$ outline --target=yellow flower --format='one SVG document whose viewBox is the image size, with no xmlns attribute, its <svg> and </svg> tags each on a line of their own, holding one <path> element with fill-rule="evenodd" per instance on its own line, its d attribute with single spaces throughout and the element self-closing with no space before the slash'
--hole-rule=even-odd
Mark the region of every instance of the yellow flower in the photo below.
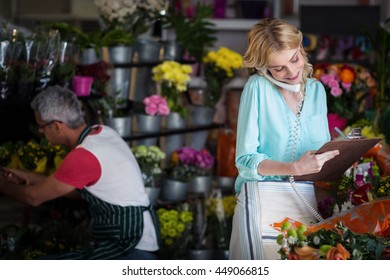
<svg viewBox="0 0 390 280">
<path fill-rule="evenodd" d="M 207 83 L 207 91 L 205 106 L 213 107 L 219 99 L 222 88 L 225 83 L 234 76 L 236 70 L 242 67 L 242 56 L 238 53 L 231 50 L 225 47 L 220 47 L 218 51 L 209 51 L 203 59 L 204 65 L 204 72 L 205 79 Z"/>
<path fill-rule="evenodd" d="M 177 236 L 177 233 L 175 228 L 170 228 L 168 232 L 168 236 L 173 238 Z"/>
<path fill-rule="evenodd" d="M 184 102 L 183 97 L 181 94 L 187 90 L 187 85 L 191 78 L 190 73 L 192 72 L 192 68 L 188 65 L 181 64 L 175 61 L 164 61 L 164 62 L 152 68 L 153 76 L 153 80 L 157 82 L 160 86 L 162 95 L 167 101 L 168 106 L 171 111 L 180 113 L 182 117 L 186 117 L 188 113 L 184 106 Z"/>
</svg>

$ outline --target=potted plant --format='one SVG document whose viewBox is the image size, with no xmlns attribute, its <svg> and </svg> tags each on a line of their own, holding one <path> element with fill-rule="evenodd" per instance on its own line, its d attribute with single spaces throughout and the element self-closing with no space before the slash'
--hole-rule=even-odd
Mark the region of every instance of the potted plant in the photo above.
<svg viewBox="0 0 390 280">
<path fill-rule="evenodd" d="M 361 108 L 362 103 L 366 98 L 369 95 L 370 89 L 375 87 L 376 83 L 368 70 L 359 65 L 335 64 L 328 64 L 314 64 L 314 77 L 324 84 L 327 99 L 328 113 L 329 128 L 332 138 L 336 137 L 339 134 L 333 129 L 336 127 L 343 130 L 348 124 L 352 124 L 364 115 Z"/>
<path fill-rule="evenodd" d="M 375 126 L 382 130 L 386 135 L 386 143 L 390 143 L 390 78 L 390 59 L 389 55 L 390 51 L 390 18 L 388 18 L 378 26 L 376 32 L 366 32 L 366 35 L 374 51 L 375 57 L 373 66 L 374 72 L 373 70 L 374 77 L 377 81 L 378 85 L 378 91 L 374 96 L 374 116 L 373 121 Z"/>
<path fill-rule="evenodd" d="M 145 186 L 147 192 L 150 200 L 150 204 L 156 204 L 160 191 L 160 177 L 162 174 L 162 170 L 161 165 L 162 161 L 165 157 L 165 153 L 158 147 L 153 145 L 149 146 L 142 145 L 138 145 L 131 149 L 137 161 L 141 171 Z"/>
<path fill-rule="evenodd" d="M 210 51 L 205 55 L 203 59 L 204 67 L 204 77 L 207 85 L 206 87 L 207 91 L 206 93 L 204 106 L 214 108 L 220 97 L 223 87 L 229 80 L 233 78 L 236 72 L 242 65 L 242 56 L 238 53 L 225 47 L 221 47 L 216 51 Z"/>
<path fill-rule="evenodd" d="M 104 34 L 103 41 L 106 46 L 112 46 L 114 43 L 119 44 L 130 45 L 139 36 L 147 31 L 155 20 L 159 17 L 160 13 L 165 7 L 165 0 L 130 1 L 122 0 L 95 0 L 95 4 L 98 10 L 98 12 L 103 24 L 103 32 Z"/>
<path fill-rule="evenodd" d="M 94 110 L 97 114 L 100 122 L 105 124 L 109 126 L 118 132 L 120 136 L 125 137 L 129 137 L 131 134 L 131 108 L 130 104 L 127 99 L 123 99 L 118 96 L 106 95 L 96 100 L 90 100 L 90 103 Z"/>
<path fill-rule="evenodd" d="M 173 61 L 164 61 L 164 62 L 152 68 L 153 76 L 153 80 L 157 82 L 160 87 L 162 96 L 167 100 L 170 111 L 178 113 L 184 120 L 188 116 L 188 111 L 184 103 L 184 98 L 183 94 L 187 89 L 187 83 L 191 80 L 190 73 L 192 72 L 192 68 L 188 65 L 183 64 Z"/>
<path fill-rule="evenodd" d="M 194 219 L 193 214 L 190 210 L 188 203 L 183 203 L 177 205 L 173 207 L 161 207 L 157 210 L 157 214 L 159 219 L 160 228 L 162 245 L 160 249 L 161 251 L 162 259 L 170 259 L 174 260 L 185 259 L 187 253 L 188 247 L 191 237 L 191 231 L 193 219 Z"/>
<path fill-rule="evenodd" d="M 196 62 L 201 63 L 206 50 L 208 48 L 213 46 L 217 39 L 216 35 L 217 31 L 213 27 L 216 25 L 207 19 L 212 18 L 214 12 L 212 5 L 200 3 L 198 2 L 195 7 L 194 17 L 190 18 L 185 16 L 173 7 L 168 8 L 168 13 L 162 17 L 162 26 L 165 28 L 170 28 L 174 30 L 176 37 L 175 41 L 182 46 L 184 50 L 188 53 L 189 57 L 195 59 Z"/>
<path fill-rule="evenodd" d="M 166 99 L 162 96 L 156 94 L 148 96 L 143 99 L 142 104 L 143 106 L 141 110 L 135 113 L 137 127 L 137 131 L 143 133 L 148 133 L 159 132 L 161 125 L 162 117 L 168 115 L 170 112 Z M 148 145 L 156 145 L 158 138 L 156 137 L 154 138 L 149 138 L 137 141 L 137 144 Z"/>
<path fill-rule="evenodd" d="M 176 201 L 185 200 L 188 192 L 208 195 L 211 187 L 211 178 L 212 168 L 214 164 L 214 158 L 207 150 L 203 149 L 199 151 L 186 146 L 176 150 L 172 153 L 167 167 L 165 171 L 166 175 L 161 193 L 162 200 Z M 200 184 L 196 185 L 195 178 L 202 178 Z"/>
<path fill-rule="evenodd" d="M 234 211 L 236 204 L 236 196 L 232 194 L 227 195 L 223 195 L 221 189 L 215 189 L 212 193 L 209 198 L 206 199 L 207 231 L 206 229 L 207 235 L 211 236 L 213 247 L 216 251 L 217 259 L 228 259 L 228 253 L 230 241 L 230 237 L 232 229 L 232 222 Z"/>
</svg>

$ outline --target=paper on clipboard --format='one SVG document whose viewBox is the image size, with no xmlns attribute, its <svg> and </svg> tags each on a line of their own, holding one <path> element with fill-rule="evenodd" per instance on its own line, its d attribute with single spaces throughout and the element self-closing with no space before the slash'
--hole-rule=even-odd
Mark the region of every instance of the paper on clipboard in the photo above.
<svg viewBox="0 0 390 280">
<path fill-rule="evenodd" d="M 328 151 L 335 150 L 339 150 L 340 154 L 334 158 L 326 162 L 319 173 L 305 175 L 299 176 L 294 176 L 295 180 L 300 181 L 333 181 L 339 179 L 345 171 L 349 168 L 356 162 L 368 151 L 383 139 L 379 138 L 369 138 L 367 139 L 351 139 L 333 140 L 328 142 L 321 147 L 316 153 L 319 154 Z"/>
</svg>

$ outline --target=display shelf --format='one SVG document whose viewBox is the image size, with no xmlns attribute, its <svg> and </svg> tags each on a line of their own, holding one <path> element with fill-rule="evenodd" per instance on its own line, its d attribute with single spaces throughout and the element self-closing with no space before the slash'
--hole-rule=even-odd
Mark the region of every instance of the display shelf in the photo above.
<svg viewBox="0 0 390 280">
<path fill-rule="evenodd" d="M 148 62 L 143 62 L 125 63 L 120 63 L 110 64 L 115 68 L 123 68 L 142 67 L 153 67 L 159 64 L 164 62 L 164 60 L 160 60 L 162 61 Z M 195 60 L 174 60 L 177 62 L 183 64 L 192 64 L 196 63 Z"/>
<path fill-rule="evenodd" d="M 126 137 L 122 137 L 125 141 L 129 141 L 136 140 L 151 138 L 163 136 L 167 136 L 171 135 L 189 133 L 201 131 L 205 130 L 209 130 L 216 129 L 224 127 L 224 124 L 218 124 L 214 123 L 209 125 L 189 126 L 185 128 L 177 129 L 166 129 L 162 128 L 162 130 L 158 132 L 150 133 L 142 133 L 135 131 L 134 130 L 133 135 Z"/>
</svg>

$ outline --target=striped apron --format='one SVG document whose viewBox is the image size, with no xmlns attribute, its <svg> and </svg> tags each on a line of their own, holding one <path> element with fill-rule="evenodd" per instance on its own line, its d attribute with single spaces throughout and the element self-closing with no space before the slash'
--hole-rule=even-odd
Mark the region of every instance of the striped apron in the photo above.
<svg viewBox="0 0 390 280">
<path fill-rule="evenodd" d="M 233 218 L 232 232 L 229 251 L 229 259 L 235 259 L 258 260 L 265 259 L 269 260 L 276 259 L 280 259 L 278 252 L 280 248 L 276 241 L 276 237 L 281 233 L 275 229 L 270 225 L 287 217 L 306 223 L 311 223 L 316 221 L 315 217 L 308 211 L 306 206 L 302 200 L 297 195 L 289 182 L 261 181 L 252 181 L 244 183 L 241 190 L 237 197 L 237 203 Z M 316 201 L 313 183 L 307 182 L 296 182 L 296 185 L 302 194 L 312 206 L 316 209 Z"/>
<path fill-rule="evenodd" d="M 138 243 L 142 236 L 143 230 L 143 211 L 150 211 L 153 222 L 155 226 L 158 240 L 160 239 L 159 227 L 156 213 L 151 206 L 129 206 L 125 207 L 121 206 L 113 205 L 97 198 L 84 189 L 80 191 L 81 197 L 89 203 L 89 208 L 92 221 L 92 233 L 94 238 L 94 242 L 92 246 L 80 251 L 75 251 L 58 255 L 56 259 L 92 260 L 95 259 L 114 259 L 134 248 Z"/>
</svg>

